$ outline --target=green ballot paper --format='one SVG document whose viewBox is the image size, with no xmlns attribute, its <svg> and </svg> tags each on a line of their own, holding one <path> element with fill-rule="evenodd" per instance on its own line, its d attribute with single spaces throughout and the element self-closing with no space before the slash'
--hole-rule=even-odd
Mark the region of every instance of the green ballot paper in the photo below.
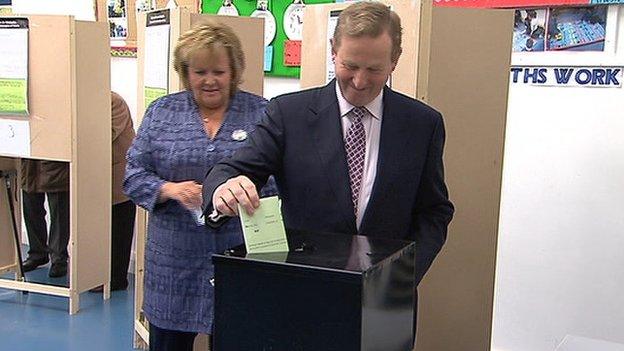
<svg viewBox="0 0 624 351">
<path fill-rule="evenodd" d="M 239 214 L 247 253 L 288 252 L 289 250 L 285 230 L 281 213 L 280 201 L 277 196 L 260 199 L 260 206 L 251 217 L 239 206 Z"/>
</svg>

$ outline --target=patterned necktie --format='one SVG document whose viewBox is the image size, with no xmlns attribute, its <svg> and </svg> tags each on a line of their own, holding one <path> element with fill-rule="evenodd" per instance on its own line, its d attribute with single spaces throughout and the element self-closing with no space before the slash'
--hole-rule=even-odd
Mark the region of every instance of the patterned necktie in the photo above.
<svg viewBox="0 0 624 351">
<path fill-rule="evenodd" d="M 366 138 L 364 126 L 362 120 L 365 112 L 364 108 L 355 107 L 348 113 L 352 123 L 346 134 L 345 145 L 350 181 L 353 205 L 354 205 L 354 212 L 357 218 L 358 206 L 358 199 L 362 181 L 366 146 Z"/>
</svg>

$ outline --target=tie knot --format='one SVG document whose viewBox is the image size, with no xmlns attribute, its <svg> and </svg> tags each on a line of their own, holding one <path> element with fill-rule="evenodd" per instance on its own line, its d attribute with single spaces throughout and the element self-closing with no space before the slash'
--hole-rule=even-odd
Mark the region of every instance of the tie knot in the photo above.
<svg viewBox="0 0 624 351">
<path fill-rule="evenodd" d="M 351 111 L 351 115 L 354 122 L 359 122 L 364 118 L 365 112 L 365 108 L 359 107 L 354 107 Z"/>
</svg>

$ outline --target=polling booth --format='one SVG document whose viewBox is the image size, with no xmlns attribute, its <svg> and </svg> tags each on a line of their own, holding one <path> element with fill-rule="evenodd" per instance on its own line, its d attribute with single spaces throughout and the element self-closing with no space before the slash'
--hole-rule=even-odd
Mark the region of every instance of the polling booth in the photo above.
<svg viewBox="0 0 624 351">
<path fill-rule="evenodd" d="M 16 272 L 15 279 L 0 279 L 0 288 L 12 289 L 54 295 L 68 298 L 70 315 L 79 311 L 79 294 L 97 286 L 104 285 L 104 299 L 109 298 L 110 262 L 111 180 L 111 126 L 109 50 L 108 29 L 104 23 L 79 21 L 70 16 L 30 15 L 26 16 L 0 17 L 0 35 L 2 44 L 0 66 L 0 93 L 3 97 L 0 107 L 0 168 L 7 177 L 13 196 L 8 197 L 4 180 L 0 200 L 0 263 L 2 270 Z M 14 208 L 13 213 L 17 223 L 21 223 L 19 215 L 19 186 L 17 161 L 22 158 L 68 162 L 70 171 L 70 224 L 68 286 L 58 286 L 31 280 L 29 274 L 23 275 L 19 268 L 19 256 L 15 249 L 21 244 L 18 236 L 21 225 L 13 225 L 8 209 Z M 10 198 L 14 202 L 12 207 L 8 202 Z"/>
<path fill-rule="evenodd" d="M 220 16 L 194 13 L 185 8 L 157 10 L 139 14 L 137 18 L 137 59 L 138 65 L 137 104 L 139 123 L 149 103 L 161 96 L 183 90 L 184 87 L 173 66 L 173 51 L 180 35 L 197 24 L 209 19 L 218 21 L 231 27 L 239 36 L 245 56 L 246 66 L 242 79 L 241 89 L 262 96 L 263 86 L 263 20 L 258 18 Z M 135 304 L 134 343 L 135 347 L 146 347 L 149 340 L 148 323 L 142 312 L 143 296 L 144 250 L 149 214 L 140 208 L 137 212 L 135 231 L 136 235 Z"/>
</svg>

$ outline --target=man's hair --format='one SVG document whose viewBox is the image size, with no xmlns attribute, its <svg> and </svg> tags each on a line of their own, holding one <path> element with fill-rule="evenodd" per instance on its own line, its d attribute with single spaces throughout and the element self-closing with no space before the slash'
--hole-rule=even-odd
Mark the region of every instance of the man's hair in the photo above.
<svg viewBox="0 0 624 351">
<path fill-rule="evenodd" d="M 212 52 L 218 48 L 223 48 L 226 50 L 229 60 L 231 72 L 231 79 L 230 94 L 233 95 L 238 89 L 238 87 L 242 80 L 242 74 L 245 68 L 245 59 L 241 43 L 238 37 L 230 27 L 224 24 L 213 21 L 207 21 L 199 24 L 181 35 L 174 51 L 174 67 L 181 79 L 185 88 L 190 91 L 190 86 L 188 75 L 189 62 L 192 56 L 200 50 L 206 49 Z"/>
<path fill-rule="evenodd" d="M 391 39 L 392 45 L 391 59 L 393 63 L 397 63 L 402 51 L 402 30 L 399 16 L 386 5 L 378 2 L 359 2 L 351 5 L 341 11 L 333 37 L 332 44 L 335 50 L 339 49 L 341 37 L 345 36 L 358 38 L 366 36 L 375 38 L 387 31 Z"/>
</svg>

